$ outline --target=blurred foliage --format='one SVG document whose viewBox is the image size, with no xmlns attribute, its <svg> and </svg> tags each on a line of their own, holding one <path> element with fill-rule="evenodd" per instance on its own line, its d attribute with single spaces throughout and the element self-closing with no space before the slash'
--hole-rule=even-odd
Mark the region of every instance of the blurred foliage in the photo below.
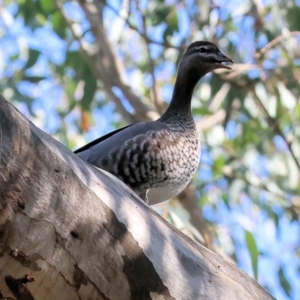
<svg viewBox="0 0 300 300">
<path fill-rule="evenodd" d="M 107 1 L 95 0 L 93 5 L 98 9 L 107 36 L 116 55 L 124 65 L 124 77 L 133 90 L 148 107 L 162 111 L 171 97 L 171 88 L 174 83 L 176 66 L 184 49 L 191 41 L 204 39 L 216 42 L 237 64 L 231 73 L 217 73 L 204 78 L 194 94 L 193 111 L 196 120 L 200 122 L 208 116 L 214 119 L 219 111 L 225 112 L 225 116 L 201 133 L 202 155 L 198 176 L 193 183 L 204 215 L 213 233 L 213 242 L 235 259 L 240 267 L 253 276 L 278 299 L 295 299 L 300 296 L 299 277 L 299 266 L 300 160 L 300 92 L 299 85 L 300 75 L 299 20 L 300 10 L 299 1 L 260 1 L 183 1 Z M 17 2 L 5 0 L 0 9 L 0 89 L 4 96 L 11 101 L 38 126 L 50 133 L 72 149 L 90 140 L 114 128 L 125 124 L 122 113 L 113 99 L 118 98 L 127 112 L 134 115 L 135 111 L 117 85 L 107 94 L 102 80 L 97 77 L 92 60 L 96 65 L 97 42 L 84 10 L 76 1 L 21 0 Z M 167 219 L 192 237 L 201 240 L 201 234 L 190 224 L 188 215 L 177 201 L 156 207 Z"/>
</svg>

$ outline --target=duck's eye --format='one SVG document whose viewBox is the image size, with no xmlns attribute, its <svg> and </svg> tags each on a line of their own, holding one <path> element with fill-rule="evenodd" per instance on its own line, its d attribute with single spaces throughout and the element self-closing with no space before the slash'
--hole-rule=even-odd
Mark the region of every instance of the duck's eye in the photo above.
<svg viewBox="0 0 300 300">
<path fill-rule="evenodd" d="M 207 49 L 203 47 L 202 46 L 199 50 L 200 53 L 206 53 L 207 51 Z"/>
</svg>

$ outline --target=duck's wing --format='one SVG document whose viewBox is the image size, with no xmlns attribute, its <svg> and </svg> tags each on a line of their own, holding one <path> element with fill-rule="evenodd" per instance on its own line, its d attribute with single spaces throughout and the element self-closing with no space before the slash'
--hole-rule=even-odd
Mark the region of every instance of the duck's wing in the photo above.
<svg viewBox="0 0 300 300">
<path fill-rule="evenodd" d="M 136 124 L 132 124 L 130 125 L 129 125 L 111 132 L 89 143 L 74 151 L 75 154 L 77 154 L 86 150 L 87 150 L 92 147 L 98 144 L 111 137 L 119 132 L 124 130 L 129 127 L 134 125 Z"/>
<path fill-rule="evenodd" d="M 151 122 L 144 122 L 133 124 L 123 128 L 114 131 L 91 142 L 75 151 L 75 153 L 84 160 L 98 167 L 103 168 L 103 157 L 113 157 L 112 159 L 120 158 L 120 155 L 126 150 L 129 156 L 135 152 L 141 153 L 147 149 L 151 148 L 151 142 L 156 143 L 152 137 L 157 136 L 158 133 L 164 131 L 165 134 L 170 129 L 164 122 L 156 121 Z M 113 149 L 114 155 L 111 155 Z M 118 156 L 118 152 L 121 154 Z"/>
</svg>

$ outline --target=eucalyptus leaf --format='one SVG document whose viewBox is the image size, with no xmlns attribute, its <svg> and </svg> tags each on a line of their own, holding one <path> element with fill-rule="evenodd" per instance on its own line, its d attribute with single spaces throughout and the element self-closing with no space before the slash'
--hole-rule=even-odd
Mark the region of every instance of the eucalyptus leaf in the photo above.
<svg viewBox="0 0 300 300">
<path fill-rule="evenodd" d="M 246 242 L 249 252 L 251 259 L 252 266 L 254 275 L 254 277 L 257 281 L 258 277 L 258 260 L 259 254 L 255 239 L 251 232 L 245 230 L 245 238 Z"/>
</svg>

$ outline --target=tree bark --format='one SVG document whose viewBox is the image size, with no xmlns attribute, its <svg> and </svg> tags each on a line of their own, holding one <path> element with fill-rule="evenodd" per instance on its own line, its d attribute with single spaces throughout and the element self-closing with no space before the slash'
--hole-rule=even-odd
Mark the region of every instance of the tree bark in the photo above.
<svg viewBox="0 0 300 300">
<path fill-rule="evenodd" d="M 253 280 L 234 265 L 187 237 L 159 216 L 120 181 L 111 175 L 84 162 L 61 144 L 37 128 L 0 96 L 0 286 L 0 299 L 23 299 L 114 299 L 118 300 L 137 299 L 184 299 L 188 300 L 201 299 L 274 299 Z"/>
</svg>

